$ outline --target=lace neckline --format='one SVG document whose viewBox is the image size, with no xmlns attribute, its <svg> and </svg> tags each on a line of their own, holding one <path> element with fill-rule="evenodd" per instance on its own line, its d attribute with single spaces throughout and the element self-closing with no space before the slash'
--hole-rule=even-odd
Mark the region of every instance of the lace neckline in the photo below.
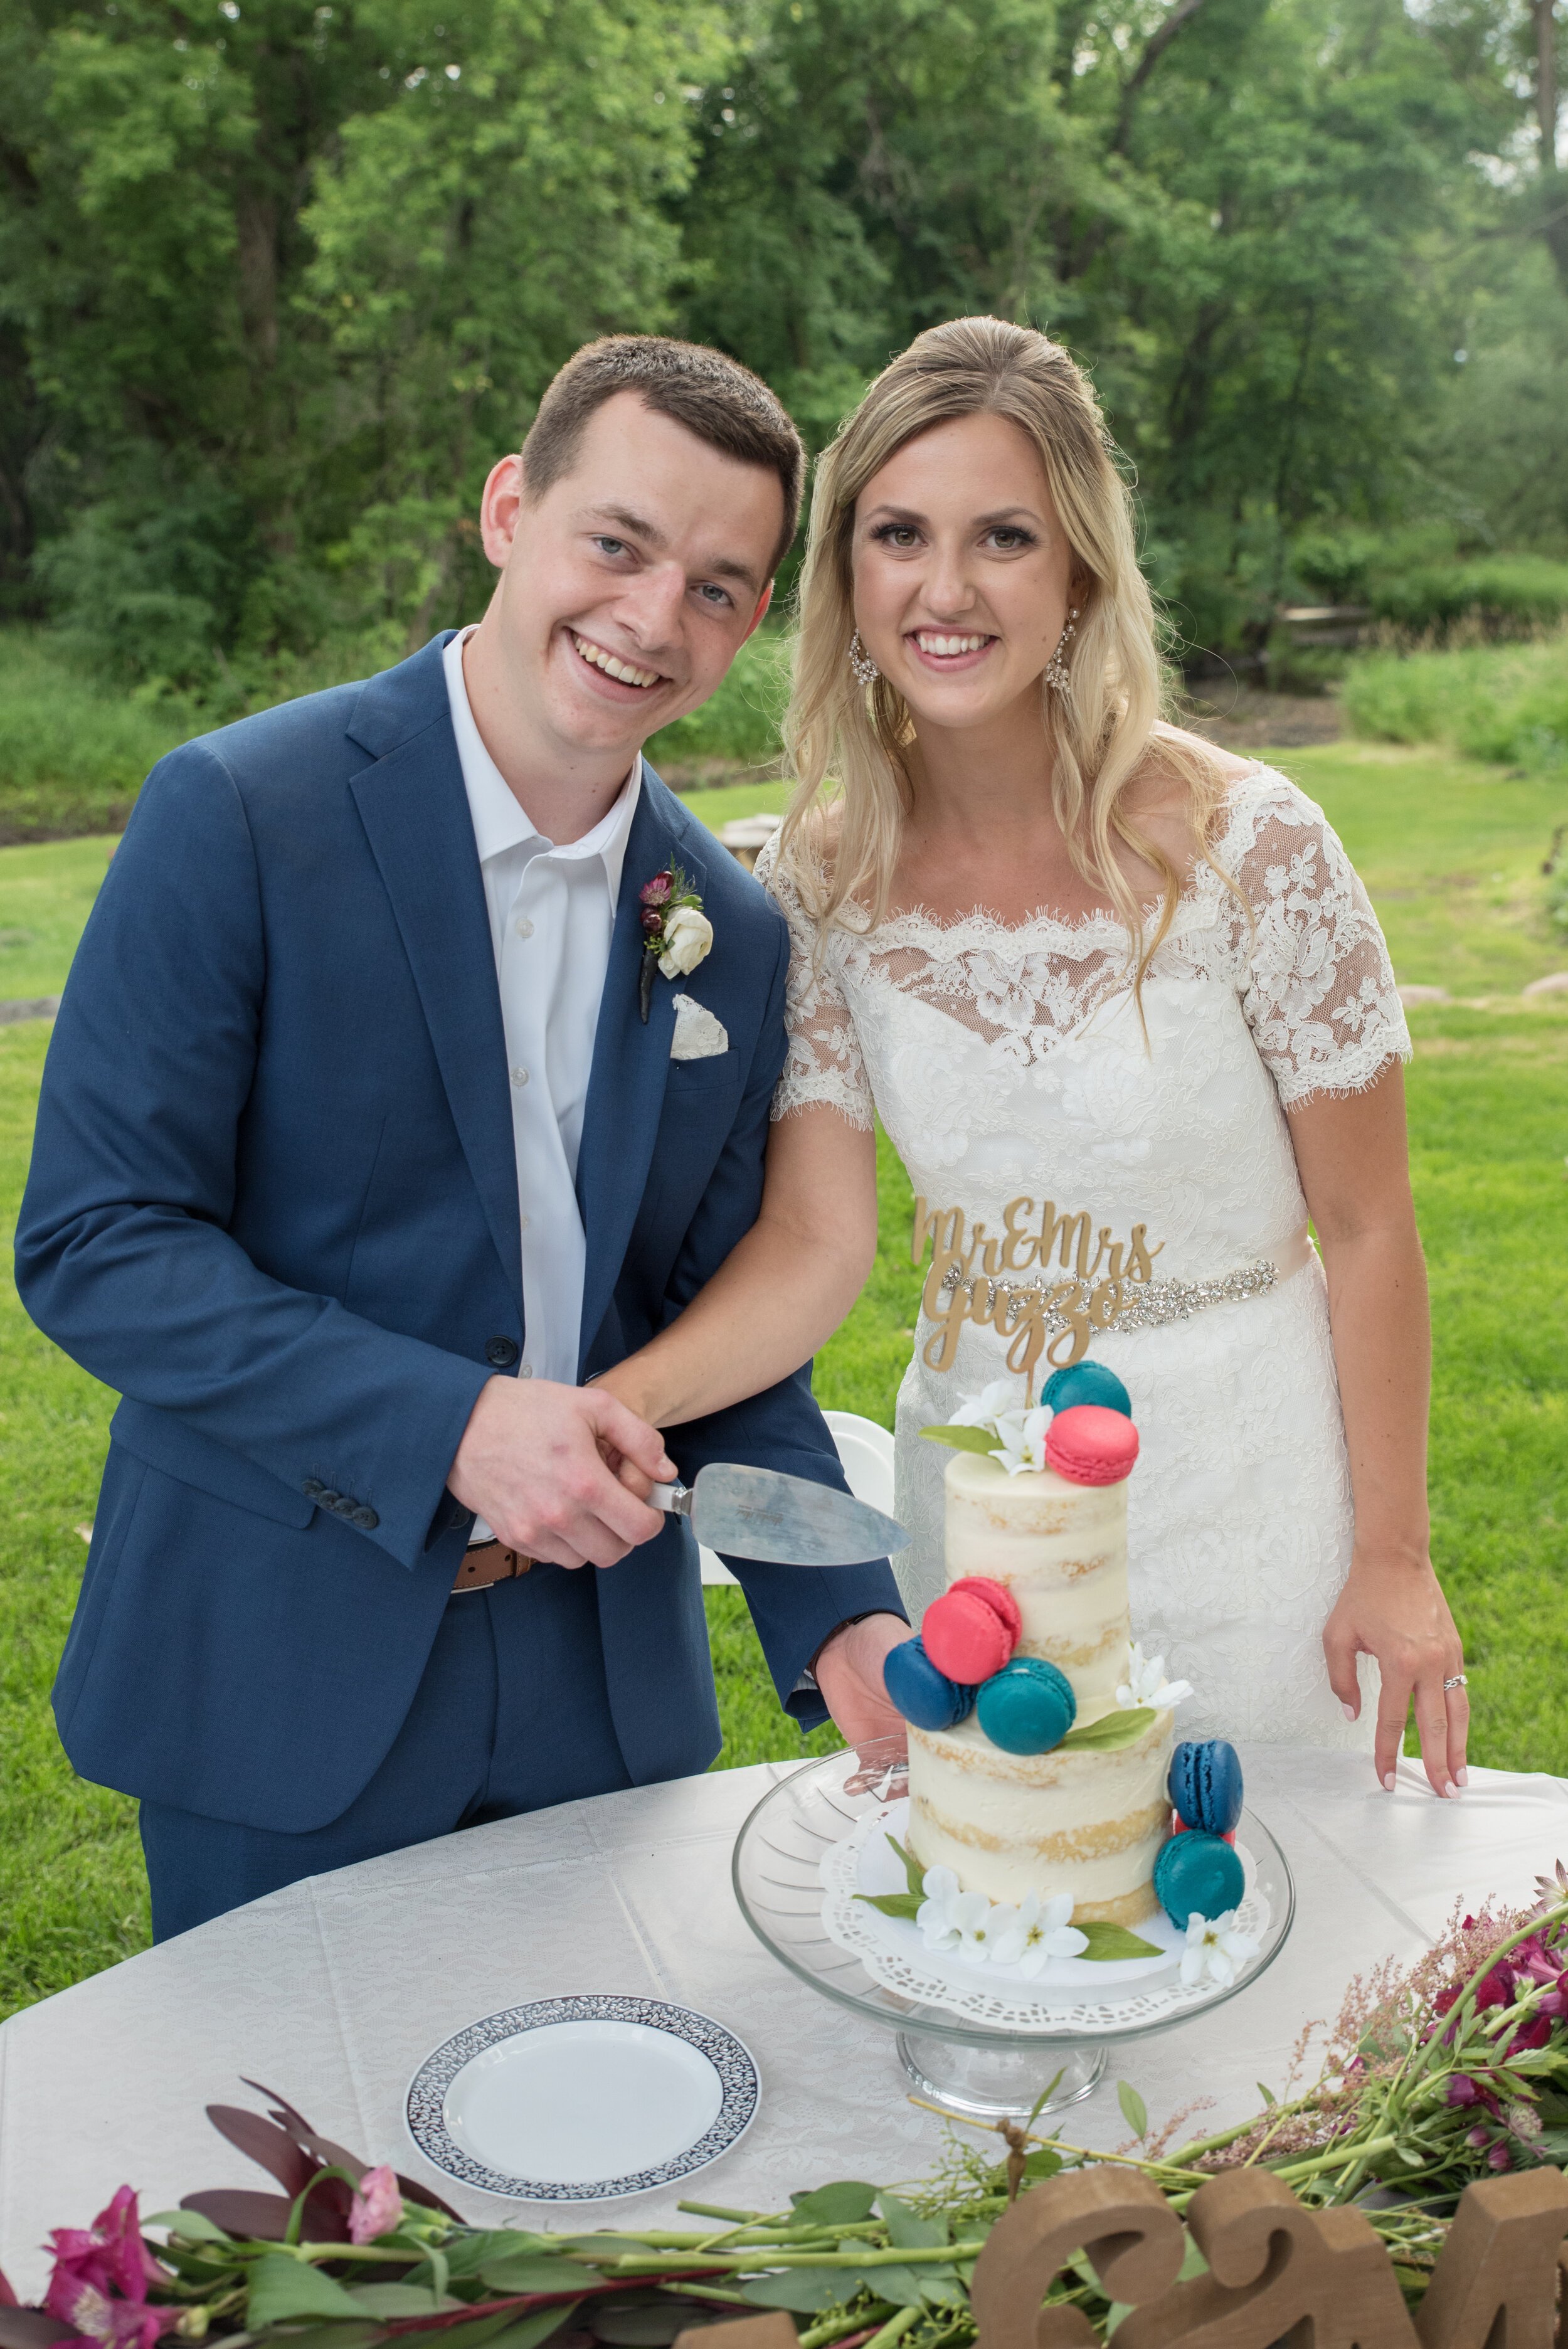
<svg viewBox="0 0 1568 2349">
<path fill-rule="evenodd" d="M 1094 907 L 1079 916 L 1066 917 L 1041 907 L 1018 923 L 1006 923 L 982 906 L 946 919 L 918 905 L 891 914 L 875 926 L 857 901 L 850 901 L 861 921 L 841 925 L 850 935 L 881 950 L 918 945 L 948 956 L 981 948 L 1059 951 L 1081 955 L 1129 947 L 1131 935 L 1121 916 L 1109 907 Z M 1221 863 L 1244 841 L 1258 798 L 1281 788 L 1288 794 L 1294 788 L 1278 771 L 1259 764 L 1230 784 L 1224 802 L 1225 821 L 1212 853 Z M 1207 916 L 1224 885 L 1207 860 L 1197 858 L 1173 908 L 1171 936 L 1194 915 Z M 1144 920 L 1151 930 L 1161 918 L 1161 899 L 1143 905 Z"/>
</svg>

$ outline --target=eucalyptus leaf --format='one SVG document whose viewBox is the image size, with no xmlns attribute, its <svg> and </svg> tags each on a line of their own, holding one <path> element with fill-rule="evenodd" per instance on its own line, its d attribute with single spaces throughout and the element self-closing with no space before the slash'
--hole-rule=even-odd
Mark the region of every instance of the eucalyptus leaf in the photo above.
<svg viewBox="0 0 1568 2349">
<path fill-rule="evenodd" d="M 175 2209 L 151 2215 L 141 2222 L 144 2230 L 160 2226 L 188 2242 L 213 2242 L 226 2244 L 235 2240 L 212 2220 L 197 2210 Z"/>
<path fill-rule="evenodd" d="M 488 2330 L 490 2320 L 469 2326 L 459 2326 L 441 2333 L 438 2336 L 439 2349 L 476 2349 L 482 2340 L 489 2349 L 537 2349 L 572 2322 L 582 2303 L 574 2302 L 534 2310 L 502 2322 L 501 2329 L 492 2333 Z"/>
<path fill-rule="evenodd" d="M 1086 1961 L 1101 1961 L 1154 1957 L 1161 1954 L 1157 1945 L 1143 1940 L 1128 1928 L 1108 1920 L 1088 1920 L 1076 1929 L 1085 1933 L 1088 1946 L 1078 1955 Z"/>
<path fill-rule="evenodd" d="M 490 2257 L 478 2270 L 479 2278 L 490 2292 L 500 2295 L 581 2291 L 590 2279 L 581 2263 L 556 2256 L 542 2256 L 523 2252 L 511 2257 Z"/>
<path fill-rule="evenodd" d="M 998 1448 L 997 1439 L 994 1433 L 981 1428 L 957 1425 L 932 1425 L 920 1430 L 922 1437 L 961 1451 L 985 1455 Z"/>
<path fill-rule="evenodd" d="M 814 2269 L 801 2267 L 751 2281 L 741 2286 L 741 2296 L 752 2305 L 811 2314 L 851 2299 L 859 2288 L 861 2279 L 854 2270 Z"/>
<path fill-rule="evenodd" d="M 562 2239 L 518 2230 L 495 2229 L 451 2238 L 442 2246 L 448 2259 L 449 2274 L 454 2277 L 477 2276 L 490 2261 L 508 2261 L 527 2256 L 552 2256 L 559 2252 Z"/>
<path fill-rule="evenodd" d="M 889 2264 L 867 2271 L 856 2279 L 880 2297 L 896 2306 L 919 2307 L 925 2305 L 928 2289 L 944 2273 L 940 2265 L 919 2271 Z"/>
<path fill-rule="evenodd" d="M 1026 2157 L 1023 2174 L 1025 2182 L 1032 2184 L 1056 2175 L 1062 2167 L 1062 2158 L 1054 2148 L 1043 2147 L 1032 2151 Z"/>
<path fill-rule="evenodd" d="M 838 2181 L 791 2196 L 794 2219 L 830 2226 L 858 2225 L 870 2219 L 875 2209 L 879 2189 L 859 2181 Z"/>
<path fill-rule="evenodd" d="M 273 2324 L 311 2318 L 364 2319 L 366 2313 L 345 2288 L 313 2265 L 282 2252 L 268 2251 L 251 2266 L 246 2316 L 247 2328 L 253 2333 Z"/>
<path fill-rule="evenodd" d="M 428 2288 L 396 2282 L 348 2286 L 349 2294 L 362 2313 L 369 2316 L 387 2319 L 429 2315 L 461 2305 L 460 2302 L 437 2295 Z"/>
<path fill-rule="evenodd" d="M 1068 1730 L 1057 1750 L 1107 1752 L 1119 1751 L 1136 1743 L 1159 1716 L 1153 1708 L 1136 1707 L 1108 1713 L 1090 1723 Z"/>
<path fill-rule="evenodd" d="M 884 2189 L 879 2199 L 880 2211 L 887 2226 L 890 2245 L 896 2249 L 930 2249 L 945 2244 L 949 2240 L 949 2230 L 944 2219 L 923 2217 L 893 2192 Z"/>
<path fill-rule="evenodd" d="M 1148 2127 L 1148 2115 L 1146 2104 L 1140 2093 L 1128 2081 L 1122 2080 L 1117 2083 L 1118 2100 L 1123 2115 L 1135 2136 L 1140 2139 L 1146 2136 Z"/>
</svg>

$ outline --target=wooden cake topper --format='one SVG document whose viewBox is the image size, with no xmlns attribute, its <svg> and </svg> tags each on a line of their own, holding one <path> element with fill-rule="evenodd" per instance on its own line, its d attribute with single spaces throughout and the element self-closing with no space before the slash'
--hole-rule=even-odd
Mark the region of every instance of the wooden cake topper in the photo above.
<svg viewBox="0 0 1568 2349">
<path fill-rule="evenodd" d="M 967 1227 L 962 1207 L 929 1209 L 923 1197 L 916 1199 L 911 1259 L 918 1266 L 929 1237 L 934 1250 L 922 1297 L 922 1310 L 937 1326 L 923 1350 L 927 1366 L 937 1372 L 952 1367 L 964 1322 L 993 1326 L 1009 1343 L 1008 1368 L 1031 1381 L 1042 1354 L 1057 1369 L 1081 1360 L 1095 1332 L 1110 1329 L 1151 1278 L 1152 1258 L 1161 1249 L 1148 1246 L 1145 1225 L 1134 1225 L 1126 1242 L 1114 1239 L 1109 1226 L 1096 1230 L 1088 1210 L 1058 1214 L 1054 1202 L 1020 1195 L 1004 1208 L 1002 1234 L 991 1237 L 981 1220 Z"/>
<path fill-rule="evenodd" d="M 1090 2349 L 1099 2337 L 1080 2308 L 1041 2304 L 1056 2280 L 1084 2260 L 1107 2297 L 1128 2309 L 1115 2333 L 1116 2349 L 1558 2349 L 1559 2278 L 1568 2276 L 1568 2181 L 1549 2165 L 1470 2184 L 1462 2196 L 1425 2295 L 1412 2318 L 1386 2247 L 1354 2207 L 1307 2209 L 1274 2175 L 1255 2168 L 1220 2172 L 1198 2189 L 1188 2207 L 1186 2229 L 1161 2191 L 1138 2173 L 1105 2166 L 1063 2174 L 1020 2195 L 995 2224 L 975 2264 L 970 2294 L 980 2349 Z M 796 2349 L 792 2320 L 779 2313 L 683 2332 L 675 2349 Z M 1206 2262 L 1208 2271 L 1180 2281 L 1190 2238 Z"/>
</svg>

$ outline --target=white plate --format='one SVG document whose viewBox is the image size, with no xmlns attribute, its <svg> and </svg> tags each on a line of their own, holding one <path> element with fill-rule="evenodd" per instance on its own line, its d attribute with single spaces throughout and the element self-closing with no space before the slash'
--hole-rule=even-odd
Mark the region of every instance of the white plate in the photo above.
<svg viewBox="0 0 1568 2349">
<path fill-rule="evenodd" d="M 586 1995 L 541 2001 L 484 2018 L 443 2043 L 420 2066 L 408 2088 L 406 2119 L 415 2144 L 438 2168 L 466 2184 L 511 2199 L 574 2202 L 635 2193 L 685 2178 L 727 2151 L 750 2125 L 759 2097 L 757 2067 L 746 2046 L 724 2026 L 690 2010 L 647 1999 Z"/>
</svg>

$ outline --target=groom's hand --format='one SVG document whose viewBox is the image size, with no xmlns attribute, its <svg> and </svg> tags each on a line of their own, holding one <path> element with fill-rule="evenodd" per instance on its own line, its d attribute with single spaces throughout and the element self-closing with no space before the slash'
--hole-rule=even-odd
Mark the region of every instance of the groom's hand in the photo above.
<svg viewBox="0 0 1568 2349">
<path fill-rule="evenodd" d="M 878 1613 L 841 1626 L 820 1649 L 811 1668 L 829 1712 L 847 1744 L 857 1746 L 876 1738 L 904 1736 L 906 1723 L 887 1696 L 882 1675 L 882 1663 L 889 1650 L 912 1637 L 909 1624 L 896 1616 Z"/>
<path fill-rule="evenodd" d="M 539 1561 L 573 1568 L 588 1564 L 608 1568 L 657 1532 L 666 1520 L 628 1486 L 638 1480 L 670 1482 L 677 1475 L 657 1433 L 603 1389 L 499 1376 L 489 1381 L 477 1399 L 447 1482 L 453 1497 L 486 1522 L 502 1544 Z"/>
</svg>

